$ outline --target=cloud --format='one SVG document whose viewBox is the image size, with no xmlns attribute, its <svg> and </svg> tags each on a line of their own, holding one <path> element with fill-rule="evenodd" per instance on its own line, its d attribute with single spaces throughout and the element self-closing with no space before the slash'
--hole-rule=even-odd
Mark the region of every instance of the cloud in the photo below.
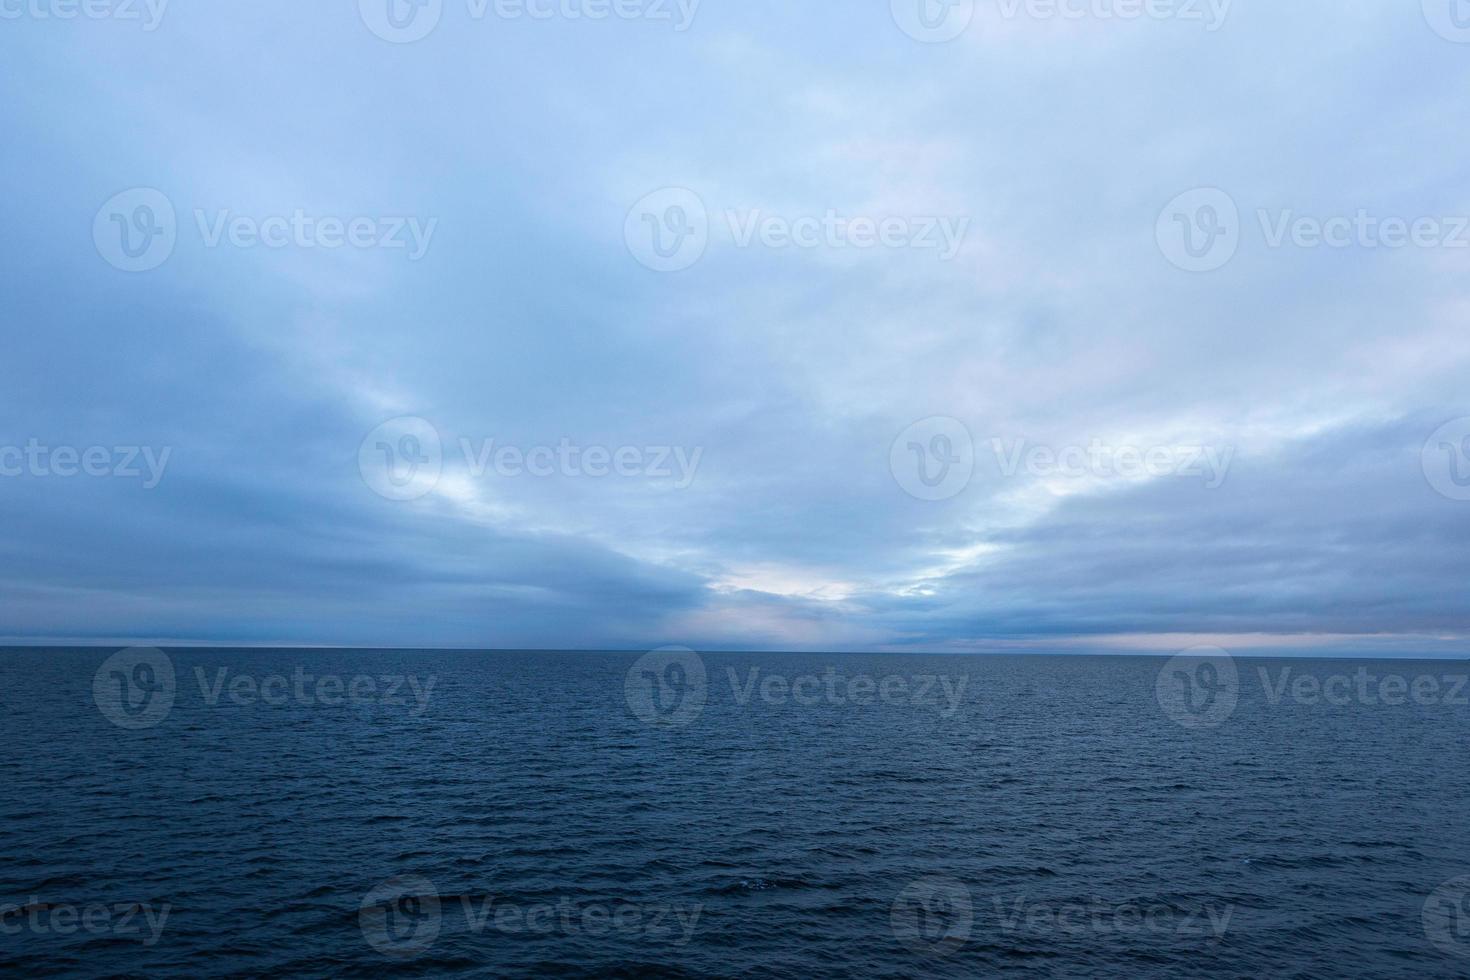
<svg viewBox="0 0 1470 980">
<path fill-rule="evenodd" d="M 1467 215 L 1449 130 L 1464 53 L 1429 30 L 1416 10 L 1235 7 L 1217 32 L 1190 23 L 984 16 L 951 45 L 922 45 L 901 33 L 882 2 L 843 13 L 786 4 L 703 5 L 684 33 L 650 21 L 475 21 L 452 3 L 439 30 L 413 45 L 374 38 L 349 4 L 306 8 L 273 0 L 245 8 L 171 9 L 156 32 L 103 22 L 16 21 L 6 32 L 7 64 L 30 94 L 0 106 L 0 162 L 16 192 L 0 202 L 0 292 L 7 372 L 0 446 L 168 447 L 163 482 L 28 475 L 0 478 L 0 633 L 19 640 L 124 639 L 455 646 L 1153 650 L 1199 636 L 1258 650 L 1464 654 L 1466 504 L 1434 493 L 1421 471 L 1424 440 L 1446 420 L 1467 415 L 1466 249 L 1271 247 L 1260 217 Z M 1208 447 L 1231 454 L 1225 480 L 1008 472 L 992 441 L 1030 447 Z M 740 244 L 730 224 L 752 216 L 966 222 L 953 259 L 929 248 Z M 250 220 L 438 221 L 421 257 L 382 247 L 212 245 L 199 224 L 225 214 Z M 701 452 L 688 484 L 656 474 L 512 476 L 474 468 L 462 447 L 559 447 Z M 130 187 L 157 188 L 178 212 L 178 244 L 157 270 L 127 275 L 105 262 L 89 234 L 101 203 Z M 1192 275 L 1170 264 L 1154 236 L 1164 204 L 1192 187 L 1224 188 L 1241 213 L 1239 252 L 1218 271 Z M 638 264 L 623 238 L 633 203 L 664 186 L 695 191 L 713 228 L 705 255 L 689 270 L 661 275 Z M 957 418 L 975 439 L 975 476 L 942 501 L 916 500 L 889 471 L 893 441 L 918 419 Z M 359 472 L 359 447 L 382 422 L 423 417 L 442 438 L 443 475 L 421 499 L 385 500 Z"/>
</svg>

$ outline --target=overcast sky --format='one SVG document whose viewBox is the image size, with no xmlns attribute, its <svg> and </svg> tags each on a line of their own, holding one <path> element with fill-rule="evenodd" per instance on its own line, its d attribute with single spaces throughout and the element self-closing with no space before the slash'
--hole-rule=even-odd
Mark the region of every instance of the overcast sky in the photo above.
<svg viewBox="0 0 1470 980">
<path fill-rule="evenodd" d="M 1465 654 L 1470 602 L 1470 163 L 1462 122 L 1470 90 L 1470 13 L 1444 1 L 1359 4 L 1200 0 L 1026 2 L 674 0 L 335 0 L 228 4 L 93 0 L 91 19 L 60 0 L 0 0 L 2 405 L 0 416 L 0 636 L 14 639 L 507 647 L 1163 651 L 1210 641 L 1236 652 Z"/>
</svg>

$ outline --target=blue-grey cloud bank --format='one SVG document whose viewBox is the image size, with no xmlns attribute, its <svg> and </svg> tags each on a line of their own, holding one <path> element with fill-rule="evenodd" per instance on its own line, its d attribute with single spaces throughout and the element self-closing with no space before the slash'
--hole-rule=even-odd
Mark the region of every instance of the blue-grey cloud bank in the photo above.
<svg viewBox="0 0 1470 980">
<path fill-rule="evenodd" d="M 189 642 L 390 646 L 1172 652 L 1203 643 L 1248 652 L 1466 655 L 1470 570 L 1470 188 L 1460 116 L 1470 75 L 1470 26 L 1453 0 L 1404 4 L 870 0 L 797 4 L 741 0 L 329 0 L 325 3 L 1 0 L 0 315 L 6 381 L 0 418 L 0 637 L 13 642 Z"/>
</svg>

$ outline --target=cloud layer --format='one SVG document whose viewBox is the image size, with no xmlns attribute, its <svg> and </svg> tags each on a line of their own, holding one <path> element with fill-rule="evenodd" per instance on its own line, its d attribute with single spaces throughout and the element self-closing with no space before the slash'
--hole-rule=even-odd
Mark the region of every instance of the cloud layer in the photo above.
<svg viewBox="0 0 1470 980">
<path fill-rule="evenodd" d="M 0 166 L 12 192 L 0 199 L 0 322 L 7 370 L 0 440 L 21 471 L 0 476 L 0 636 L 15 638 L 482 647 L 1165 650 L 1201 641 L 1262 651 L 1463 654 L 1470 629 L 1470 442 L 1444 424 L 1470 416 L 1470 232 L 1455 231 L 1470 205 L 1456 120 L 1470 77 L 1470 45 L 1416 7 L 1161 5 L 1171 16 L 1123 18 L 1127 4 L 986 4 L 945 44 L 909 36 L 951 9 L 935 3 L 920 22 L 894 4 L 632 3 L 599 20 L 596 5 L 441 4 L 432 31 L 408 44 L 391 39 L 417 7 L 387 1 L 163 7 L 153 29 L 123 17 L 59 19 L 42 0 L 3 23 Z M 170 452 L 158 485 L 114 473 L 129 449 Z M 65 465 L 94 446 L 109 452 L 106 476 Z M 1389 247 L 1394 220 L 1416 241 Z"/>
</svg>

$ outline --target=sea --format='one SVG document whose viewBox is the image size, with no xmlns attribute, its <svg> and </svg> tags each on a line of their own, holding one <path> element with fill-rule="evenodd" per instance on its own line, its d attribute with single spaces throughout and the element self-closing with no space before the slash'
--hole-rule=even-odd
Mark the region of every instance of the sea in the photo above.
<svg viewBox="0 0 1470 980">
<path fill-rule="evenodd" d="M 677 648 L 635 653 L 110 648 L 0 650 L 0 708 L 8 750 L 0 756 L 0 972 L 17 977 L 1105 977 L 1470 977 L 1470 662 L 1251 659 L 1205 650 L 1183 658 L 709 653 Z"/>
</svg>

